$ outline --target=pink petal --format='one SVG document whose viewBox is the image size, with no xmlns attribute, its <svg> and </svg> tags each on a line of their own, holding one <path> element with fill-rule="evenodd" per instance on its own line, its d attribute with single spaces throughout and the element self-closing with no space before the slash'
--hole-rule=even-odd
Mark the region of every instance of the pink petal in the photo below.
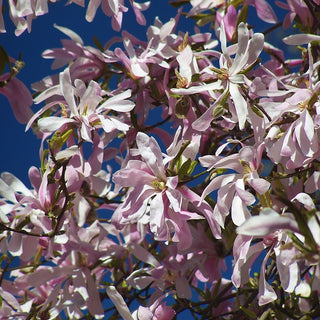
<svg viewBox="0 0 320 320">
<path fill-rule="evenodd" d="M 187 280 L 183 277 L 179 277 L 178 279 L 177 277 L 175 284 L 177 292 L 178 297 L 190 300 L 192 298 L 192 294 L 190 286 Z"/>
<path fill-rule="evenodd" d="M 140 260 L 154 267 L 156 267 L 160 266 L 160 264 L 156 258 L 153 255 L 140 245 L 138 244 L 132 243 L 128 245 L 129 250 L 133 253 L 133 255 L 139 259 Z"/>
<path fill-rule="evenodd" d="M 267 181 L 265 179 L 259 178 L 254 178 L 252 179 L 247 179 L 247 181 L 253 189 L 257 192 L 262 195 L 262 194 L 266 193 L 269 189 L 271 184 Z"/>
<path fill-rule="evenodd" d="M 88 309 L 91 315 L 93 315 L 96 319 L 100 319 L 104 318 L 104 310 L 102 306 L 101 301 L 100 295 L 97 288 L 97 285 L 93 279 L 88 268 L 83 268 L 83 273 L 85 274 L 87 285 L 87 289 L 89 293 L 89 295 L 87 303 Z"/>
<path fill-rule="evenodd" d="M 298 223 L 290 216 L 280 215 L 272 209 L 268 208 L 263 208 L 259 216 L 254 216 L 249 219 L 241 225 L 241 226 L 237 228 L 237 233 L 239 234 L 255 236 L 264 236 L 272 233 L 278 230 L 284 229 L 289 230 L 295 232 L 299 232 Z"/>
<path fill-rule="evenodd" d="M 268 3 L 267 1 L 263 0 L 254 0 L 254 5 L 257 11 L 257 14 L 260 19 L 268 23 L 277 23 L 277 21 L 278 21 L 275 13 L 272 8 Z"/>
<path fill-rule="evenodd" d="M 270 284 L 266 281 L 265 276 L 265 271 L 267 266 L 267 262 L 269 257 L 270 252 L 269 252 L 264 259 L 262 264 L 261 265 L 260 275 L 259 282 L 259 290 L 258 294 L 259 300 L 258 299 L 259 306 L 261 306 L 269 303 L 277 299 L 277 296 L 274 290 Z"/>
<path fill-rule="evenodd" d="M 6 85 L 0 88 L 0 93 L 6 96 L 9 102 L 15 117 L 17 121 L 24 124 L 28 122 L 31 117 L 32 117 L 33 113 L 30 107 L 33 103 L 32 97 L 29 91 L 25 85 L 18 79 L 15 77 L 9 81 L 8 81 Z M 5 73 L 0 79 L 7 79 L 9 75 Z"/>
</svg>

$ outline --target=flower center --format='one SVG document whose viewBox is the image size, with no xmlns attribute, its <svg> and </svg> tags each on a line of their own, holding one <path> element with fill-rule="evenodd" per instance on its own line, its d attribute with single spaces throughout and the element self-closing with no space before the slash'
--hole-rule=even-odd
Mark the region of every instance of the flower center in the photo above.
<svg viewBox="0 0 320 320">
<path fill-rule="evenodd" d="M 152 183 L 152 186 L 156 189 L 160 191 L 164 190 L 166 187 L 166 183 L 162 181 L 158 180 L 154 180 Z"/>
</svg>

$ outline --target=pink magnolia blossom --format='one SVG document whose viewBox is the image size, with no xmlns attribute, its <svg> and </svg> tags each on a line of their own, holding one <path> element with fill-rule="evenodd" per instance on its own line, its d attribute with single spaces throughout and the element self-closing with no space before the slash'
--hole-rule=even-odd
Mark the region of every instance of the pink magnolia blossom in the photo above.
<svg viewBox="0 0 320 320">
<path fill-rule="evenodd" d="M 199 208 L 208 220 L 215 237 L 220 238 L 220 232 L 209 205 L 205 201 L 200 205 L 200 197 L 185 187 L 178 187 L 179 180 L 178 176 L 167 176 L 166 167 L 167 159 L 163 157 L 161 150 L 155 139 L 143 133 L 139 132 L 136 138 L 138 150 L 137 154 L 141 155 L 141 160 L 137 160 L 133 159 L 128 161 L 126 167 L 115 173 L 113 177 L 114 181 L 118 186 L 125 187 L 131 187 L 123 203 L 118 207 L 113 216 L 114 222 L 120 226 L 123 224 L 134 223 L 142 219 L 150 225 L 150 229 L 158 240 L 168 240 L 172 232 L 175 232 L 173 241 L 179 241 L 179 245 L 182 247 L 188 246 L 190 242 L 190 231 L 187 222 L 190 219 L 198 219 L 202 217 L 195 211 L 189 209 L 190 202 L 199 203 Z"/>
<path fill-rule="evenodd" d="M 20 271 L 13 272 L 12 275 L 16 276 L 15 285 L 18 290 L 22 293 L 29 287 L 28 294 L 30 298 L 42 300 L 42 311 L 49 309 L 50 316 L 53 316 L 64 310 L 67 316 L 78 318 L 84 315 L 82 311 L 84 305 L 86 305 L 90 313 L 97 319 L 103 319 L 104 313 L 99 294 L 99 283 L 105 272 L 105 268 L 96 263 L 99 259 L 106 260 L 117 251 L 117 246 L 114 242 L 107 238 L 107 231 L 100 225 L 96 222 L 86 229 L 77 227 L 71 218 L 61 227 L 67 232 L 54 240 L 61 243 L 60 249 L 56 253 L 56 257 L 52 259 L 53 265 L 49 266 L 41 266 L 37 268 L 32 272 L 27 274 L 20 274 Z M 42 292 L 42 296 L 38 294 Z"/>
<path fill-rule="evenodd" d="M 287 247 L 290 249 L 281 249 L 283 245 L 292 241 L 284 231 L 289 230 L 294 232 L 298 231 L 298 227 L 293 217 L 289 214 L 280 215 L 271 209 L 265 208 L 261 211 L 259 216 L 255 216 L 250 218 L 236 229 L 239 235 L 235 242 L 234 249 L 234 254 L 236 263 L 233 271 L 232 280 L 235 285 L 239 287 L 241 283 L 245 283 L 248 279 L 249 271 L 254 260 L 255 260 L 264 248 L 270 248 L 262 263 L 259 281 L 259 305 L 264 305 L 277 299 L 277 295 L 274 290 L 267 281 L 265 277 L 267 262 L 272 251 L 274 251 L 276 257 L 276 261 L 282 287 L 287 292 L 293 292 L 299 281 L 299 269 L 297 261 L 293 258 L 297 253 L 297 249 L 289 245 Z M 252 236 L 263 237 L 263 241 L 250 246 L 252 240 Z"/>
<path fill-rule="evenodd" d="M 208 168 L 208 172 L 214 168 L 215 170 L 224 169 L 231 169 L 237 173 L 227 173 L 219 175 L 215 175 L 204 190 L 201 199 L 203 199 L 213 191 L 218 189 L 218 193 L 217 204 L 215 205 L 214 212 L 221 226 L 223 226 L 225 218 L 231 211 L 232 220 L 236 225 L 240 225 L 251 216 L 247 207 L 256 201 L 255 196 L 245 188 L 247 184 L 253 188 L 259 196 L 267 192 L 271 184 L 264 179 L 259 177 L 258 171 L 261 165 L 261 161 L 264 145 L 260 144 L 256 149 L 245 145 L 238 153 L 227 156 L 220 156 L 220 152 L 213 156 L 208 155 L 199 158 L 201 165 Z M 219 151 L 222 152 L 222 146 Z"/>
<path fill-rule="evenodd" d="M 194 122 L 193 128 L 200 131 L 204 131 L 209 127 L 210 123 L 213 119 L 213 111 L 226 96 L 230 94 L 234 105 L 235 111 L 233 115 L 239 123 L 239 128 L 243 130 L 248 113 L 248 104 L 240 89 L 240 85 L 245 83 L 246 78 L 242 71 L 254 63 L 257 59 L 263 47 L 264 38 L 262 34 L 258 33 L 254 34 L 251 40 L 249 37 L 249 31 L 247 27 L 244 23 L 240 23 L 238 27 L 238 46 L 235 57 L 233 60 L 230 53 L 231 48 L 227 49 L 227 42 L 224 24 L 221 25 L 220 32 L 220 38 L 222 53 L 219 60 L 220 66 L 220 70 L 213 68 L 210 69 L 216 71 L 210 73 L 217 78 L 217 81 L 206 85 L 193 86 L 186 89 L 171 89 L 174 93 L 184 95 L 198 93 L 205 91 L 218 90 L 225 88 L 216 100 L 201 117 Z"/>
<path fill-rule="evenodd" d="M 222 8 L 226 7 L 227 3 L 225 0 L 190 0 L 190 4 L 192 5 L 192 8 L 188 14 L 188 16 L 192 16 L 203 12 L 210 9 L 217 7 L 218 8 L 222 7 Z"/>
<path fill-rule="evenodd" d="M 123 13 L 128 11 L 128 8 L 124 6 L 124 0 L 97 0 L 99 1 L 90 0 L 88 6 L 86 14 L 86 21 L 92 22 L 96 14 L 96 12 L 100 5 L 101 5 L 104 13 L 108 16 L 112 18 L 112 26 L 114 30 L 119 31 L 121 28 L 122 23 Z M 136 18 L 137 22 L 142 25 L 145 25 L 146 22 L 142 12 L 148 9 L 152 1 L 147 1 L 143 3 L 139 3 L 135 1 L 131 0 L 129 1 L 134 11 Z"/>
<path fill-rule="evenodd" d="M 190 282 L 194 273 L 201 266 L 203 259 L 202 255 L 184 254 L 178 253 L 178 248 L 174 245 L 168 245 L 166 249 L 168 255 L 157 265 L 153 267 L 146 267 L 139 270 L 135 271 L 126 279 L 129 284 L 139 289 L 144 289 L 149 285 L 156 290 L 153 294 L 154 298 L 166 292 L 171 294 L 176 293 L 179 298 L 191 299 L 192 295 Z"/>
<path fill-rule="evenodd" d="M 114 55 L 122 62 L 130 75 L 134 79 L 141 79 L 145 84 L 150 80 L 149 69 L 149 65 L 154 64 L 162 64 L 162 59 L 156 58 L 156 52 L 150 49 L 150 42 L 147 47 L 145 47 L 139 43 L 141 45 L 137 48 L 134 47 L 136 39 L 126 32 L 122 32 L 123 39 L 123 43 L 126 53 L 120 48 L 116 48 L 114 51 Z"/>
<path fill-rule="evenodd" d="M 103 93 L 98 83 L 92 80 L 87 87 L 81 80 L 75 81 L 75 87 L 71 81 L 69 69 L 64 70 L 66 71 L 60 73 L 60 84 L 46 90 L 35 100 L 37 104 L 55 95 L 62 97 L 58 101 L 50 102 L 33 116 L 27 128 L 44 112 L 50 108 L 58 104 L 63 105 L 62 110 L 57 111 L 57 115 L 41 118 L 37 122 L 40 129 L 44 132 L 53 132 L 66 125 L 74 125 L 78 128 L 80 137 L 86 141 L 92 142 L 92 135 L 94 130 L 101 128 L 108 133 L 114 130 L 128 131 L 129 125 L 121 121 L 120 117 L 109 115 L 110 110 L 121 112 L 128 112 L 134 108 L 133 102 L 126 100 L 131 94 L 130 90 L 117 94 L 103 102 Z M 79 105 L 76 102 L 76 97 L 80 99 Z M 65 117 L 57 117 L 62 113 Z"/>
<path fill-rule="evenodd" d="M 47 0 L 28 1 L 22 0 L 15 1 L 9 0 L 8 3 L 9 3 L 10 17 L 12 21 L 16 26 L 15 35 L 18 36 L 22 34 L 26 29 L 30 34 L 31 30 L 32 20 L 41 15 L 48 13 L 48 5 Z M 0 20 L 1 32 L 6 32 L 3 21 L 2 12 L 0 15 Z M 1 2 L 1 6 L 2 8 L 2 0 Z"/>
<path fill-rule="evenodd" d="M 192 5 L 192 9 L 189 11 L 188 16 L 193 16 L 208 10 L 216 8 L 216 12 L 220 16 L 225 8 L 229 9 L 232 5 L 228 5 L 228 2 L 224 0 L 190 0 L 190 4 Z M 263 0 L 245 0 L 244 3 L 252 6 L 256 9 L 258 17 L 263 21 L 270 23 L 276 23 L 277 19 L 275 14 L 272 8 L 267 1 Z"/>
<path fill-rule="evenodd" d="M 0 295 L 2 300 L 2 304 L 0 309 L 0 313 L 1 319 L 6 320 L 13 319 L 22 320 L 26 319 L 26 318 L 30 313 L 33 301 L 34 300 L 30 300 L 22 304 L 19 303 L 19 302 L 14 295 L 11 292 L 4 290 L 1 286 L 0 291 Z"/>
<path fill-rule="evenodd" d="M 118 60 L 109 49 L 102 52 L 96 48 L 89 46 L 85 46 L 81 37 L 73 31 L 65 27 L 54 25 L 54 27 L 67 36 L 69 39 L 61 39 L 62 48 L 47 49 L 42 53 L 42 57 L 46 59 L 54 59 L 51 68 L 56 69 L 69 65 L 70 74 L 72 79 L 80 79 L 86 82 L 90 82 L 90 80 L 99 78 L 104 71 L 105 63 L 114 62 Z M 33 84 L 32 86 L 34 90 L 43 91 L 47 87 L 44 87 L 46 78 L 40 82 Z M 50 77 L 54 82 L 54 75 Z M 50 86 L 57 84 L 53 82 Z"/>
<path fill-rule="evenodd" d="M 0 195 L 2 199 L 0 206 L 1 218 L 2 223 L 13 230 L 20 224 L 26 220 L 30 221 L 21 229 L 22 233 L 12 232 L 8 230 L 3 232 L 0 238 L 1 248 L 2 253 L 7 250 L 15 257 L 20 257 L 21 261 L 28 262 L 30 261 L 37 250 L 41 238 L 27 234 L 30 233 L 38 235 L 45 234 L 51 231 L 51 221 L 45 214 L 46 211 L 37 198 L 35 190 L 29 190 L 18 178 L 7 172 L 1 173 L 0 186 Z"/>
<path fill-rule="evenodd" d="M 155 19 L 154 24 L 148 27 L 147 33 L 147 37 L 150 44 L 150 50 L 155 52 L 159 55 L 164 58 L 169 58 L 178 54 L 172 47 L 175 42 L 178 36 L 173 33 L 177 25 L 179 17 L 179 13 L 176 18 L 172 18 L 167 22 L 163 24 L 157 16 Z M 165 64 L 165 61 L 162 61 L 162 64 Z"/>
<path fill-rule="evenodd" d="M 30 189 L 12 174 L 5 172 L 0 176 L 0 319 L 106 318 L 110 313 L 125 320 L 169 320 L 180 316 L 184 307 L 203 318 L 264 318 L 274 312 L 281 317 L 317 316 L 317 297 L 320 292 L 320 228 L 319 199 L 320 177 L 319 164 L 320 92 L 319 69 L 319 26 L 316 21 L 318 1 L 289 0 L 278 5 L 288 11 L 284 21 L 263 31 L 268 34 L 295 23 L 296 28 L 284 39 L 280 49 L 275 46 L 274 37 L 267 44 L 258 29 L 265 26 L 246 15 L 248 7 L 253 5 L 257 18 L 272 25 L 278 21 L 271 4 L 265 0 L 228 1 L 224 0 L 175 0 L 173 6 L 190 5 L 177 11 L 177 15 L 163 23 L 156 17 L 146 31 L 146 39 L 142 40 L 125 30 L 98 49 L 86 45 L 80 36 L 68 28 L 56 26 L 66 37 L 59 48 L 46 50 L 42 57 L 53 59 L 52 68 L 63 70 L 32 85 L 39 111 L 33 114 L 30 108 L 32 98 L 26 88 L 16 77 L 15 67 L 0 77 L 0 92 L 7 97 L 18 120 L 34 130 L 40 139 L 40 165 L 29 169 Z M 86 12 L 87 21 L 93 21 L 100 6 L 115 30 L 120 30 L 125 13 L 132 8 L 138 24 L 147 24 L 143 13 L 152 3 L 144 0 L 89 0 Z M 31 29 L 32 20 L 48 11 L 46 0 L 8 0 L 8 13 L 16 26 L 16 35 Z M 300 58 L 288 59 L 286 47 L 299 46 Z M 188 28 L 184 16 L 197 23 L 193 31 L 177 31 L 180 26 Z M 0 69 L 4 72 L 8 58 L 2 49 Z M 0 12 L 0 32 L 5 32 L 4 18 Z M 69 0 L 78 5 L 85 7 L 84 0 Z M 211 23 L 210 32 L 202 32 L 207 22 Z M 258 262 L 260 274 L 255 273 Z"/>
<path fill-rule="evenodd" d="M 270 142 L 270 149 L 268 145 L 268 155 L 275 163 L 284 162 L 287 168 L 294 168 L 307 165 L 311 161 L 318 156 L 319 150 L 319 145 L 315 129 L 315 125 L 314 121 L 307 110 L 304 109 L 297 120 L 287 127 L 287 131 L 277 140 Z"/>
</svg>

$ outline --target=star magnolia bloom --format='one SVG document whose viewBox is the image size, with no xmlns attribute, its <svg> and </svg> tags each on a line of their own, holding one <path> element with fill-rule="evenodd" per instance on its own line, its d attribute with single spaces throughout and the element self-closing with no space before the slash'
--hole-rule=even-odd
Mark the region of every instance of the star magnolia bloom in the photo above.
<svg viewBox="0 0 320 320">
<path fill-rule="evenodd" d="M 120 48 L 116 48 L 114 51 L 115 56 L 122 62 L 132 78 L 135 79 L 143 79 L 145 83 L 150 80 L 148 64 L 161 64 L 162 60 L 155 57 L 156 52 L 150 51 L 149 44 L 146 49 L 140 45 L 137 49 L 133 46 L 135 45 L 134 41 L 135 39 L 128 33 L 124 31 L 122 34 L 123 39 L 123 43 L 126 53 Z"/>
<path fill-rule="evenodd" d="M 120 227 L 124 224 L 133 223 L 146 218 L 146 214 L 150 209 L 150 215 L 147 219 L 151 229 L 157 240 L 168 240 L 170 236 L 171 232 L 176 232 L 172 241 L 179 241 L 179 246 L 189 246 L 191 240 L 190 231 L 186 221 L 190 219 L 200 219 L 202 218 L 198 213 L 189 211 L 188 205 L 190 202 L 196 204 L 200 203 L 200 197 L 186 187 L 178 187 L 178 176 L 167 177 L 166 172 L 165 164 L 168 160 L 164 159 L 159 145 L 153 137 L 148 137 L 145 133 L 139 132 L 136 138 L 138 152 L 141 156 L 141 160 L 129 160 L 126 167 L 120 170 L 114 174 L 113 179 L 118 186 L 125 187 L 131 187 L 124 200 L 123 204 L 118 207 L 114 214 L 113 219 L 114 223 Z M 214 218 L 211 208 L 205 201 L 198 206 L 199 212 L 203 213 L 209 224 L 215 237 L 220 238 L 220 229 Z"/>
<path fill-rule="evenodd" d="M 176 88 L 171 89 L 173 93 L 178 94 L 185 95 L 214 90 L 220 90 L 224 88 L 223 92 L 211 107 L 198 119 L 193 124 L 193 128 L 199 131 L 203 131 L 207 129 L 213 119 L 213 111 L 228 94 L 230 94 L 235 108 L 236 116 L 238 120 L 240 130 L 244 129 L 244 125 L 248 114 L 247 102 L 240 90 L 239 85 L 244 84 L 246 79 L 242 71 L 246 69 L 255 63 L 263 48 L 264 38 L 263 34 L 259 33 L 254 34 L 250 40 L 249 37 L 249 31 L 247 27 L 244 23 L 240 23 L 238 27 L 238 45 L 235 58 L 231 59 L 230 54 L 232 47 L 226 48 L 227 40 L 224 25 L 222 22 L 220 30 L 220 38 L 222 53 L 220 56 L 220 70 L 213 68 L 212 69 L 216 71 L 212 74 L 218 77 L 217 81 L 210 84 L 196 86 L 192 86 L 188 88 L 174 89 Z"/>
<path fill-rule="evenodd" d="M 265 208 L 261 211 L 259 216 L 255 216 L 250 218 L 237 228 L 237 232 L 239 235 L 236 239 L 234 245 L 234 251 L 235 263 L 232 278 L 233 283 L 237 287 L 247 282 L 249 273 L 253 262 L 260 254 L 264 249 L 269 248 L 269 249 L 261 265 L 259 284 L 259 305 L 264 305 L 277 299 L 277 295 L 272 287 L 267 281 L 265 277 L 267 262 L 273 250 L 275 255 L 280 279 L 282 287 L 286 292 L 293 292 L 299 281 L 299 269 L 297 261 L 293 258 L 299 253 L 293 245 L 286 245 L 290 249 L 285 249 L 285 244 L 292 244 L 290 239 L 284 230 L 289 230 L 295 232 L 299 231 L 298 226 L 292 215 L 289 213 L 281 215 L 269 208 Z M 251 245 L 252 237 L 263 237 L 263 241 Z"/>
<path fill-rule="evenodd" d="M 86 19 L 88 22 L 92 22 L 95 16 L 97 9 L 101 5 L 104 13 L 108 16 L 112 17 L 112 26 L 114 30 L 119 31 L 121 28 L 122 23 L 123 13 L 128 11 L 128 8 L 124 6 L 124 0 L 90 0 L 87 10 L 86 15 Z M 146 23 L 145 17 L 143 16 L 142 12 L 148 9 L 152 1 L 148 1 L 143 3 L 138 3 L 132 0 L 129 1 L 134 11 L 136 18 L 137 22 L 142 25 L 145 25 Z"/>
<path fill-rule="evenodd" d="M 48 13 L 48 4 L 47 0 L 28 1 L 20 0 L 16 1 L 10 0 L 7 2 L 9 3 L 10 17 L 12 21 L 16 26 L 15 35 L 18 36 L 22 34 L 26 30 L 31 33 L 31 28 L 32 20 L 41 15 Z M 0 14 L 0 32 L 5 32 L 4 24 L 3 21 L 2 14 Z M 2 2 L 0 7 L 2 8 Z"/>
<path fill-rule="evenodd" d="M 240 225 L 251 216 L 246 206 L 253 204 L 256 200 L 254 195 L 245 189 L 245 185 L 249 184 L 258 194 L 262 194 L 266 193 L 270 186 L 269 182 L 259 177 L 258 170 L 261 165 L 261 161 L 264 144 L 260 144 L 255 150 L 253 147 L 246 146 L 241 149 L 238 154 L 234 154 L 224 157 L 219 155 L 225 145 L 222 146 L 215 156 L 204 156 L 199 158 L 201 165 L 208 168 L 208 171 L 214 168 L 219 169 L 231 169 L 238 173 L 230 173 L 219 175 L 212 179 L 203 192 L 201 199 L 203 199 L 209 194 L 215 190 L 219 189 L 217 203 L 214 209 L 215 216 L 219 219 L 219 224 L 223 227 L 225 218 L 231 210 L 232 221 L 237 225 Z"/>
<path fill-rule="evenodd" d="M 134 108 L 134 103 L 126 99 L 131 96 L 131 91 L 129 90 L 113 96 L 108 99 L 99 105 L 102 100 L 102 91 L 98 83 L 91 80 L 87 88 L 83 82 L 79 79 L 75 81 L 75 88 L 72 84 L 69 69 L 60 73 L 60 85 L 48 89 L 35 99 L 36 103 L 40 103 L 44 100 L 49 98 L 56 94 L 64 97 L 63 98 L 49 103 L 34 115 L 29 122 L 27 129 L 30 127 L 34 120 L 40 116 L 44 112 L 58 103 L 65 105 L 65 110 L 60 111 L 65 117 L 57 116 L 51 116 L 39 119 L 37 124 L 42 132 L 53 132 L 59 129 L 66 124 L 74 124 L 79 128 L 80 134 L 83 140 L 92 142 L 91 132 L 96 128 L 101 128 L 108 133 L 114 130 L 128 131 L 129 125 L 122 122 L 120 118 L 116 116 L 112 116 L 108 114 L 110 110 L 121 112 L 128 112 Z M 77 106 L 76 100 L 80 95 L 80 101 Z"/>
<path fill-rule="evenodd" d="M 118 59 L 109 49 L 102 52 L 98 49 L 90 46 L 85 46 L 81 37 L 73 31 L 65 27 L 56 25 L 53 26 L 69 38 L 61 40 L 62 48 L 54 48 L 45 50 L 42 54 L 42 57 L 46 59 L 54 59 L 54 60 L 51 66 L 52 69 L 59 69 L 65 66 L 69 65 L 70 74 L 72 79 L 81 79 L 87 83 L 93 79 L 99 79 L 103 73 L 104 68 L 106 63 L 110 63 L 118 61 Z M 55 85 L 58 78 L 54 75 L 46 78 L 39 82 L 32 84 L 32 88 L 37 91 L 43 91 L 47 88 L 52 86 L 52 84 L 48 85 L 46 83 L 50 78 Z"/>
</svg>

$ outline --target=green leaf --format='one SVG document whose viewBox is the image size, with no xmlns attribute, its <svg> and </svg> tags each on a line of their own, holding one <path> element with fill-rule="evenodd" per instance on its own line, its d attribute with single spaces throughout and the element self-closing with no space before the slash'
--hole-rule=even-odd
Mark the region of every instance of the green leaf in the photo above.
<svg viewBox="0 0 320 320">
<path fill-rule="evenodd" d="M 229 5 L 233 5 L 236 9 L 237 8 L 243 4 L 244 0 L 233 0 L 229 3 Z"/>
<path fill-rule="evenodd" d="M 200 74 L 198 73 L 196 73 L 192 75 L 191 78 L 191 82 L 196 82 L 200 81 Z"/>
<path fill-rule="evenodd" d="M 225 112 L 225 108 L 221 105 L 220 104 L 216 106 L 213 111 L 213 119 L 216 119 L 222 116 Z"/>
<path fill-rule="evenodd" d="M 52 137 L 49 141 L 50 149 L 52 150 L 56 150 L 62 148 L 62 147 L 71 135 L 73 133 L 73 129 L 67 129 L 63 132 L 57 131 Z"/>
<path fill-rule="evenodd" d="M 178 174 L 179 180 L 183 180 L 187 174 L 191 164 L 191 159 L 187 159 L 182 165 L 178 171 Z"/>
<path fill-rule="evenodd" d="M 315 92 L 311 97 L 309 100 L 308 104 L 308 108 L 311 110 L 313 110 L 313 106 L 316 102 L 317 101 L 320 94 L 319 92 Z"/>
<path fill-rule="evenodd" d="M 42 154 L 41 157 L 41 171 L 43 175 L 46 170 L 46 161 L 45 161 L 49 152 L 49 150 L 47 149 L 45 149 Z"/>
<path fill-rule="evenodd" d="M 270 207 L 271 209 L 272 203 L 272 202 L 270 194 L 270 190 L 269 189 L 266 193 L 262 194 L 257 193 L 257 197 L 260 202 L 263 208 L 264 207 Z"/>
<path fill-rule="evenodd" d="M 181 147 L 179 151 L 175 157 L 172 161 L 171 166 L 170 164 L 170 168 L 172 171 L 175 165 L 176 165 L 184 151 L 191 142 L 190 140 L 189 140 L 185 142 Z"/>
<path fill-rule="evenodd" d="M 251 106 L 252 111 L 261 118 L 263 118 L 263 114 L 262 113 L 257 107 L 253 105 L 254 106 Z"/>
<path fill-rule="evenodd" d="M 244 5 L 241 9 L 238 15 L 237 22 L 237 28 L 238 26 L 241 22 L 242 22 L 246 23 L 248 16 L 248 12 L 249 10 L 248 5 Z"/>
<path fill-rule="evenodd" d="M 212 300 L 216 299 L 218 293 L 221 285 L 221 278 L 219 278 L 216 284 L 212 293 Z"/>
<path fill-rule="evenodd" d="M 203 26 L 209 23 L 214 23 L 216 19 L 216 17 L 215 13 L 209 13 L 211 14 L 207 14 L 203 15 L 203 17 L 197 20 L 196 24 L 201 27 L 202 26 Z"/>
<path fill-rule="evenodd" d="M 189 175 L 191 175 L 193 171 L 198 163 L 197 159 L 196 161 L 195 159 L 191 164 L 187 173 Z"/>
</svg>

